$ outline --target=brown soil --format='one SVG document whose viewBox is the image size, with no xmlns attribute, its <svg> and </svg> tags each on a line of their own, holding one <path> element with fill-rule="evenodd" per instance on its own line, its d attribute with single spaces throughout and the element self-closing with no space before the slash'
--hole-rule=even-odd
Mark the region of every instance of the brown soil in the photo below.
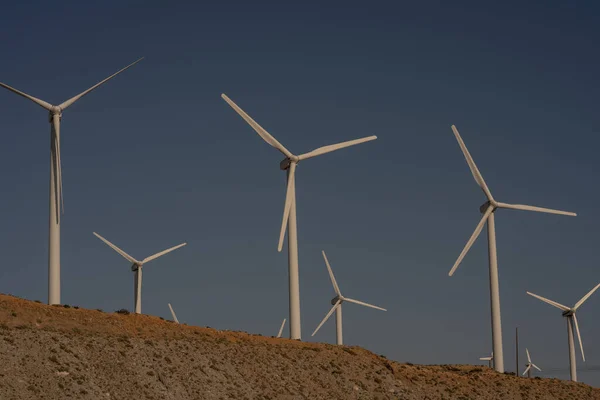
<svg viewBox="0 0 600 400">
<path fill-rule="evenodd" d="M 153 316 L 112 313 L 45 305 L 5 295 L 0 295 L 0 399 L 127 399 L 241 399 L 446 399 L 451 400 L 486 399 L 596 399 L 600 400 L 600 390 L 584 384 L 552 379 L 531 379 L 496 373 L 488 368 L 464 365 L 422 366 L 403 364 L 388 360 L 361 348 L 310 343 L 175 324 Z"/>
</svg>

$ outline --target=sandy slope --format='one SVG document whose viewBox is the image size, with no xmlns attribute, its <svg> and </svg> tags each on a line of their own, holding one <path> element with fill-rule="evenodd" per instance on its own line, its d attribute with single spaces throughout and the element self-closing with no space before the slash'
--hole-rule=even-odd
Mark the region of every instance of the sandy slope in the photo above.
<svg viewBox="0 0 600 400">
<path fill-rule="evenodd" d="M 462 399 L 600 399 L 600 389 L 555 379 L 529 379 L 496 373 L 488 368 L 455 365 L 439 366 L 421 366 L 396 363 L 357 347 L 316 344 L 180 325 L 149 316 L 129 315 L 44 305 L 0 294 L 0 399 L 178 399 Z"/>
</svg>

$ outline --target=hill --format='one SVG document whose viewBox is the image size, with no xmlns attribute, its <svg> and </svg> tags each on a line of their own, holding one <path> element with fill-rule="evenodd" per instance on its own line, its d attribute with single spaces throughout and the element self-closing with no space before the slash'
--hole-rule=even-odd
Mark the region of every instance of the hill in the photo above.
<svg viewBox="0 0 600 400">
<path fill-rule="evenodd" d="M 46 305 L 0 294 L 0 396 L 1 400 L 24 399 L 216 399 L 406 399 L 413 400 L 520 399 L 543 400 L 600 399 L 600 390 L 584 384 L 554 379 L 529 379 L 498 373 L 486 367 L 462 365 L 422 366 L 393 362 L 361 348 L 310 343 L 243 333 L 180 325 L 153 316 L 115 313 Z"/>
</svg>

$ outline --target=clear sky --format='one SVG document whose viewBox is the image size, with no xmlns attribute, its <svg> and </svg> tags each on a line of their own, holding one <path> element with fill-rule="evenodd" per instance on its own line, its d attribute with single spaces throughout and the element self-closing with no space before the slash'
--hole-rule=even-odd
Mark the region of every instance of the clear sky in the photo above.
<svg viewBox="0 0 600 400">
<path fill-rule="evenodd" d="M 303 340 L 335 342 L 334 320 L 329 321 L 313 339 L 309 336 L 329 308 L 334 294 L 320 252 L 326 250 L 343 294 L 388 308 L 388 313 L 348 304 L 344 312 L 345 341 L 397 360 L 418 363 L 474 363 L 491 351 L 491 339 L 486 237 L 484 232 L 452 279 L 446 275 L 480 218 L 479 207 L 486 199 L 472 177 L 449 126 L 456 124 L 495 197 L 500 201 L 542 206 L 578 212 L 577 218 L 506 210 L 496 213 L 505 362 L 507 370 L 514 370 L 514 328 L 519 325 L 522 365 L 526 346 L 541 369 L 560 369 L 542 375 L 568 378 L 567 332 L 560 311 L 525 294 L 526 289 L 571 306 L 600 280 L 600 269 L 595 252 L 598 242 L 598 128 L 600 7 L 596 2 L 484 5 L 478 2 L 391 2 L 308 4 L 240 2 L 193 2 L 123 1 L 91 2 L 16 2 L 4 5 L 0 20 L 0 81 L 57 105 L 138 58 L 146 59 L 68 109 L 62 117 L 62 152 L 65 207 L 62 230 L 62 302 L 88 308 L 133 309 L 133 275 L 127 262 L 91 234 L 94 230 L 139 259 L 186 240 L 188 246 L 144 266 L 143 312 L 169 318 L 168 301 L 174 306 L 180 320 L 189 324 L 274 335 L 288 312 L 287 255 L 276 250 L 284 200 L 285 172 L 278 170 L 282 155 L 265 143 L 219 96 L 223 91 L 294 153 L 303 153 L 319 146 L 376 134 L 379 140 L 302 162 L 296 172 Z M 0 93 L 0 169 L 3 173 L 0 292 L 47 301 L 49 126 L 46 111 L 4 89 Z M 579 310 L 579 321 L 589 366 L 600 365 L 600 296 L 598 292 Z M 600 386 L 600 373 L 579 370 L 579 380 Z"/>
</svg>

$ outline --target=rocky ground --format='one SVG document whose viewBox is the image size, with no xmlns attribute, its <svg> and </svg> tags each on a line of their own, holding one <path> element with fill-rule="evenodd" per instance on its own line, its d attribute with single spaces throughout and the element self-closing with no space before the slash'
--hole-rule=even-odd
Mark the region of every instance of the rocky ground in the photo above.
<svg viewBox="0 0 600 400">
<path fill-rule="evenodd" d="M 249 334 L 180 325 L 151 316 L 113 313 L 46 305 L 0 294 L 0 399 L 178 399 L 390 399 L 425 400 L 444 399 L 453 400 L 482 399 L 555 399 L 559 400 L 600 399 L 600 390 L 584 384 L 554 379 L 531 379 L 496 373 L 487 367 L 459 365 L 424 366 L 396 363 L 358 347 L 308 343 Z"/>
</svg>

